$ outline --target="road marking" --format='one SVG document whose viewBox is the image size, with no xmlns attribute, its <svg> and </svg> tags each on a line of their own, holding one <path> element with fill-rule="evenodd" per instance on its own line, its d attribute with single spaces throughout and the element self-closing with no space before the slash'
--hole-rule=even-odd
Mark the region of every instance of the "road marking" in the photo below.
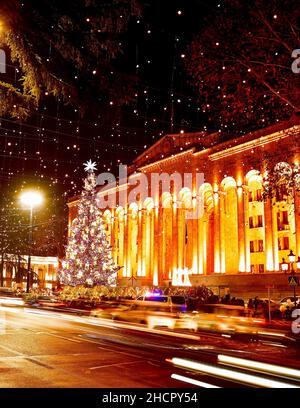
<svg viewBox="0 0 300 408">
<path fill-rule="evenodd" d="M 23 359 L 32 363 L 40 366 L 44 368 L 50 369 L 54 369 L 54 367 L 48 365 L 32 358 L 30 357 L 26 357 Z"/>
<path fill-rule="evenodd" d="M 81 341 L 79 340 L 71 339 L 67 337 L 62 336 L 47 332 L 39 332 L 36 334 L 43 334 L 59 338 L 69 341 L 76 343 L 81 343 Z"/>
<path fill-rule="evenodd" d="M 1 345 L 0 346 L 0 347 L 7 351 L 8 351 L 17 355 L 18 356 L 23 356 L 21 357 L 25 356 L 24 354 L 14 350 L 8 347 Z"/>
<path fill-rule="evenodd" d="M 104 368 L 116 366 L 126 365 L 135 364 L 142 362 L 142 360 L 139 360 L 132 362 L 116 363 L 104 365 L 93 367 L 89 368 L 89 370 L 94 370 Z"/>
<path fill-rule="evenodd" d="M 101 340 L 102 339 L 99 339 L 100 341 L 95 341 L 87 339 L 82 337 L 84 335 L 79 335 L 79 336 L 82 340 L 83 341 L 95 344 L 97 344 L 99 349 L 116 353 L 123 354 L 137 358 L 136 354 L 134 354 L 126 352 L 120 351 L 106 347 L 103 347 L 99 346 Z"/>
<path fill-rule="evenodd" d="M 118 351 L 113 349 L 109 349 L 105 347 L 100 347 L 100 346 L 97 348 L 109 351 L 114 352 L 121 354 L 128 355 L 128 356 L 137 357 L 136 354 L 128 353 L 129 352 Z"/>
</svg>

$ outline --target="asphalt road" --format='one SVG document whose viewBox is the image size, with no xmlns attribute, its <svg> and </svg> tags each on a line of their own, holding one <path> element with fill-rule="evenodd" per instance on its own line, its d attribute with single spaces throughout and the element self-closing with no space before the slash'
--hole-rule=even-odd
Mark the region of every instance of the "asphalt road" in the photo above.
<svg viewBox="0 0 300 408">
<path fill-rule="evenodd" d="M 153 388 L 192 387 L 188 382 L 172 378 L 173 374 L 221 387 L 253 386 L 237 379 L 225 379 L 217 374 L 202 373 L 173 364 L 170 360 L 177 358 L 218 366 L 217 355 L 222 354 L 297 368 L 300 368 L 300 355 L 298 345 L 284 345 L 274 340 L 270 341 L 248 342 L 206 333 L 173 332 L 161 330 L 149 331 L 146 327 L 100 319 L 75 316 L 41 310 L 0 307 L 0 387 L 37 387 L 41 388 L 56 387 L 112 388 L 116 387 Z"/>
</svg>

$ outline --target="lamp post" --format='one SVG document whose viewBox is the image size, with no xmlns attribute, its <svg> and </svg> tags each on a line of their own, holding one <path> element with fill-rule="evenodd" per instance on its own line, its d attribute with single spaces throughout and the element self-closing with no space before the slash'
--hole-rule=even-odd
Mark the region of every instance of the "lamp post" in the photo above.
<svg viewBox="0 0 300 408">
<path fill-rule="evenodd" d="M 288 264 L 285 260 L 285 258 L 282 258 L 281 268 L 284 273 L 286 273 L 288 269 Z"/>
<path fill-rule="evenodd" d="M 26 191 L 21 194 L 20 199 L 21 203 L 25 206 L 24 207 L 30 210 L 29 228 L 28 243 L 28 254 L 27 273 L 26 292 L 29 293 L 30 285 L 30 279 L 31 257 L 32 242 L 33 222 L 33 212 L 34 208 L 41 204 L 43 200 L 42 196 L 39 192 L 35 191 Z"/>
<path fill-rule="evenodd" d="M 297 267 L 298 272 L 299 270 L 300 272 L 300 257 L 299 255 L 296 263 Z"/>
<path fill-rule="evenodd" d="M 295 261 L 296 256 L 295 255 L 291 249 L 290 252 L 288 256 L 290 263 L 291 272 L 292 274 L 294 273 L 294 269 L 293 265 Z"/>
<path fill-rule="evenodd" d="M 296 257 L 292 250 L 290 250 L 290 252 L 288 256 L 289 258 L 290 264 L 290 268 L 291 276 L 294 276 L 295 274 L 294 268 L 293 265 L 295 261 Z M 294 299 L 295 307 L 297 306 L 296 295 L 296 284 L 293 285 L 293 289 Z"/>
</svg>

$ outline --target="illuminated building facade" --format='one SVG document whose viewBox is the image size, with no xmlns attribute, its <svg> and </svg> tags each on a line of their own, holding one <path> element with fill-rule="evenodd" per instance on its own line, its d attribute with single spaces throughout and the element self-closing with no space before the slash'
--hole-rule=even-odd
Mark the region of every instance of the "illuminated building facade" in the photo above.
<svg viewBox="0 0 300 408">
<path fill-rule="evenodd" d="M 261 278 L 266 275 L 283 275 L 281 269 L 282 257 L 287 261 L 290 250 L 300 257 L 300 194 L 296 187 L 299 182 L 299 153 L 300 125 L 293 123 L 284 123 L 277 126 L 227 140 L 221 133 L 208 134 L 204 132 L 166 135 L 136 159 L 128 170 L 133 179 L 142 173 L 150 180 L 151 174 L 192 174 L 192 185 L 176 191 L 172 179 L 167 192 L 161 186 L 142 199 L 137 195 L 136 200 L 106 209 L 104 215 L 115 261 L 121 268 L 119 272 L 119 285 L 175 285 L 182 286 L 192 284 L 227 285 L 229 276 Z M 293 196 L 287 199 L 284 190 L 273 198 L 264 196 L 266 169 L 271 169 L 284 176 L 294 173 L 289 177 L 295 177 Z M 121 183 L 116 187 L 101 189 L 98 194 L 103 197 L 112 191 L 116 192 L 117 200 L 125 189 L 127 197 L 135 186 Z M 76 216 L 76 200 L 69 204 L 69 224 Z M 198 188 L 195 175 L 200 173 L 204 174 L 204 181 Z M 190 217 L 191 213 L 201 205 L 203 209 L 197 217 Z"/>
<path fill-rule="evenodd" d="M 33 287 L 46 288 L 51 289 L 57 286 L 58 257 L 47 256 L 49 257 L 35 256 L 31 256 L 31 270 L 33 274 Z M 19 257 L 11 255 L 7 255 L 3 265 L 3 286 L 6 287 L 21 288 L 26 289 L 27 269 L 28 257 L 24 255 Z M 18 267 L 22 274 L 23 278 L 17 278 L 17 273 Z"/>
</svg>

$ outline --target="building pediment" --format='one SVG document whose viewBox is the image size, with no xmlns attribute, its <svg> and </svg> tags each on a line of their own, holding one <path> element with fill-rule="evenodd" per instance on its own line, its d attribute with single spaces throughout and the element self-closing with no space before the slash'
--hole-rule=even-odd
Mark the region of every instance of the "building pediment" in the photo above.
<svg viewBox="0 0 300 408">
<path fill-rule="evenodd" d="M 141 167 L 149 163 L 151 163 L 180 152 L 191 149 L 193 147 L 197 147 L 197 149 L 206 148 L 210 147 L 218 143 L 220 135 L 217 133 L 209 134 L 206 132 L 193 132 L 195 133 L 176 134 L 166 135 L 159 140 L 134 160 L 134 166 L 137 168 Z"/>
</svg>

